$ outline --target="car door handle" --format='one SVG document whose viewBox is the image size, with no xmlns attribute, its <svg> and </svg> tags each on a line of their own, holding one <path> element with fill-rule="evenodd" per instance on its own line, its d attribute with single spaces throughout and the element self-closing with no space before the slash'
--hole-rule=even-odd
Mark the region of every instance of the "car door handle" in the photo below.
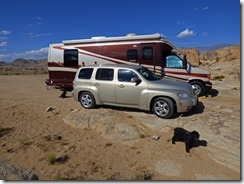
<svg viewBox="0 0 244 184">
<path fill-rule="evenodd" d="M 98 83 L 94 83 L 94 86 L 100 86 L 100 84 Z"/>
<path fill-rule="evenodd" d="M 126 86 L 122 84 L 121 84 L 119 85 L 118 86 L 118 87 L 123 88 Z"/>
</svg>

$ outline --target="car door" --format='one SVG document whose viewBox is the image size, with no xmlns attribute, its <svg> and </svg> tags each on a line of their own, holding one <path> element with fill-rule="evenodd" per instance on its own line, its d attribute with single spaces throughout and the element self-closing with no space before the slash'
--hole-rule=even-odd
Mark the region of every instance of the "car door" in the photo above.
<svg viewBox="0 0 244 184">
<path fill-rule="evenodd" d="M 94 80 L 92 85 L 96 90 L 96 92 L 100 98 L 101 102 L 104 103 L 115 103 L 115 88 L 114 73 L 114 69 L 110 68 L 98 68 L 96 72 L 95 80 Z"/>
<path fill-rule="evenodd" d="M 133 71 L 128 69 L 119 69 L 117 74 L 116 87 L 116 103 L 124 105 L 133 106 L 139 106 L 140 102 L 140 99 L 142 91 L 146 88 L 145 84 L 141 80 L 139 76 Z M 138 82 L 132 82 L 131 79 L 133 78 L 137 78 L 138 80 Z"/>
</svg>

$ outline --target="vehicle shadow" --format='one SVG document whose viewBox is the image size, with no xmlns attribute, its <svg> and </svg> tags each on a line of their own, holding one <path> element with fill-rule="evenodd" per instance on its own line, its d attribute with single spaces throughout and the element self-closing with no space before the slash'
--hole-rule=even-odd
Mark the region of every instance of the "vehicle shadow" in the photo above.
<svg viewBox="0 0 244 184">
<path fill-rule="evenodd" d="M 142 113 L 150 115 L 154 115 L 157 116 L 151 111 L 146 111 L 134 108 L 121 107 L 113 106 L 103 105 L 105 106 L 101 105 L 100 105 L 95 107 L 98 109 L 102 108 L 105 109 L 109 109 L 119 111 L 129 112 Z M 192 108 L 189 112 L 183 113 L 176 113 L 171 117 L 168 119 L 175 119 L 181 116 L 182 117 L 186 117 L 194 115 L 203 113 L 203 112 L 205 108 L 205 107 L 202 102 L 198 102 L 196 106 Z"/>
<path fill-rule="evenodd" d="M 98 109 L 102 108 L 104 109 L 108 109 L 120 111 L 129 112 L 135 112 L 149 114 L 153 114 L 152 112 L 148 111 L 146 111 L 134 108 L 124 107 L 113 106 L 107 105 L 100 105 L 95 107 Z"/>
<path fill-rule="evenodd" d="M 194 106 L 191 110 L 187 112 L 182 114 L 181 117 L 186 117 L 194 115 L 203 113 L 205 108 L 204 104 L 202 102 L 198 102 L 196 106 Z"/>
<path fill-rule="evenodd" d="M 218 90 L 214 89 L 213 89 L 205 96 L 209 97 L 207 96 L 214 97 L 218 96 L 219 92 Z"/>
</svg>

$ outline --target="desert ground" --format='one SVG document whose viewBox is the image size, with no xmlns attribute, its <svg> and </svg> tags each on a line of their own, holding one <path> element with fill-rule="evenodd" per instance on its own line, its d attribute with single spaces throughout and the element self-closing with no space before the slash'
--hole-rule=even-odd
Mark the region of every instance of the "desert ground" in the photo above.
<svg viewBox="0 0 244 184">
<path fill-rule="evenodd" d="M 160 119 L 151 113 L 133 109 L 109 107 L 100 107 L 90 110 L 83 109 L 80 104 L 74 101 L 72 94 L 68 93 L 66 98 L 59 98 L 60 91 L 52 88 L 46 89 L 45 80 L 48 76 L 47 74 L 27 75 L 0 75 L 0 160 L 17 165 L 25 169 L 31 170 L 38 176 L 39 180 L 159 180 L 241 180 L 240 170 L 241 166 L 240 149 L 241 145 L 240 106 L 240 59 L 232 61 L 210 62 L 202 63 L 202 67 L 209 68 L 212 73 L 213 90 L 209 95 L 201 97 L 197 106 L 188 113 L 180 114 L 169 120 Z M 201 142 L 206 144 L 201 144 L 191 149 L 190 153 L 186 153 L 184 143 L 178 142 L 174 145 L 170 142 L 175 127 L 181 127 L 191 131 L 195 130 L 199 132 Z M 53 161 L 48 160 L 51 156 L 55 157 Z M 157 135 L 158 140 L 152 138 Z"/>
</svg>

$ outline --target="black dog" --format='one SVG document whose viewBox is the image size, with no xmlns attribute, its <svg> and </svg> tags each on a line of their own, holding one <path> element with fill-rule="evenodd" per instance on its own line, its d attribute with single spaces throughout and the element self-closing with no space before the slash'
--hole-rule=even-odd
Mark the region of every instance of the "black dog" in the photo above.
<svg viewBox="0 0 244 184">
<path fill-rule="evenodd" d="M 177 141 L 185 142 L 185 148 L 187 153 L 190 153 L 190 149 L 193 147 L 194 147 L 195 142 L 198 141 L 200 136 L 198 132 L 196 131 L 194 131 L 190 132 L 182 128 L 175 128 L 174 130 L 174 134 L 172 138 L 172 144 L 175 144 L 176 140 Z"/>
</svg>

